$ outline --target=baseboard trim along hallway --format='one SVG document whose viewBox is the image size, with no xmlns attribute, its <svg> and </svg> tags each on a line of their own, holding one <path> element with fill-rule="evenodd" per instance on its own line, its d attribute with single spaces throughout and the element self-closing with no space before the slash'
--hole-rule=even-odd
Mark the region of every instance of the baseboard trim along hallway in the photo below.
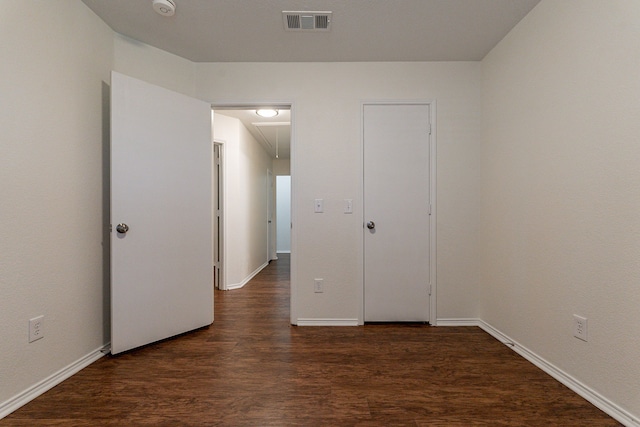
<svg viewBox="0 0 640 427">
<path fill-rule="evenodd" d="M 297 318 L 297 326 L 358 326 L 358 319 L 342 319 L 320 318 Z"/>
<path fill-rule="evenodd" d="M 252 279 L 266 267 L 269 265 L 269 262 L 265 262 L 264 264 L 259 267 L 247 276 L 242 282 L 234 284 L 231 284 L 227 286 L 227 290 L 230 290 L 239 289 L 243 287 Z"/>
</svg>

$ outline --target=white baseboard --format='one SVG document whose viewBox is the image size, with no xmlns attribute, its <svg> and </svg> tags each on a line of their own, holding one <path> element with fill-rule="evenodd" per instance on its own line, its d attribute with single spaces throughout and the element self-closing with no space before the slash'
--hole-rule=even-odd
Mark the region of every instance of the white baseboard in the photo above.
<svg viewBox="0 0 640 427">
<path fill-rule="evenodd" d="M 287 251 L 277 251 L 277 253 L 288 254 L 292 253 L 291 252 L 290 250 L 285 250 Z"/>
<path fill-rule="evenodd" d="M 479 326 L 480 319 L 468 318 L 446 318 L 442 319 L 436 319 L 436 326 Z"/>
<path fill-rule="evenodd" d="M 342 319 L 320 318 L 297 318 L 297 326 L 358 326 L 358 319 Z"/>
<path fill-rule="evenodd" d="M 241 282 L 240 283 L 227 285 L 226 290 L 232 290 L 239 289 L 243 287 L 255 276 L 263 269 L 267 266 L 268 266 L 268 262 L 265 262 L 264 264 L 259 267 L 255 270 Z"/>
<path fill-rule="evenodd" d="M 437 319 L 437 326 L 477 326 L 507 346 L 564 385 L 622 424 L 627 427 L 640 427 L 640 419 L 609 400 L 594 390 L 519 343 L 483 320 L 471 318 L 469 319 Z"/>
<path fill-rule="evenodd" d="M 73 375 L 102 357 L 109 351 L 110 343 L 93 351 L 44 379 L 15 396 L 0 404 L 0 420 L 8 415 L 69 378 Z"/>
</svg>

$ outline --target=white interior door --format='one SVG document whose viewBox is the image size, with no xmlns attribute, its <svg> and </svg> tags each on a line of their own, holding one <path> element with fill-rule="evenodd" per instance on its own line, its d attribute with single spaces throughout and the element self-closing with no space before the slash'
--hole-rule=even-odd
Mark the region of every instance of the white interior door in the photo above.
<svg viewBox="0 0 640 427">
<path fill-rule="evenodd" d="M 364 320 L 368 322 L 377 321 L 429 321 L 430 240 L 430 123 L 429 104 L 400 105 L 396 104 L 368 104 L 363 106 L 364 153 Z"/>
<path fill-rule="evenodd" d="M 212 244 L 212 178 L 211 107 L 204 102 L 113 72 L 111 84 L 111 225 L 111 349 L 114 354 L 198 328 L 213 323 Z M 117 224 L 127 224 L 128 232 L 117 232 Z"/>
</svg>

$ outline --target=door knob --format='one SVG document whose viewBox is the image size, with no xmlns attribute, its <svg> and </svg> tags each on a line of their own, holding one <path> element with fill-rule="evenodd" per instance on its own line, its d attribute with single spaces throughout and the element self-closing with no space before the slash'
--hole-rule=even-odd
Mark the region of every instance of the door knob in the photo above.
<svg viewBox="0 0 640 427">
<path fill-rule="evenodd" d="M 127 224 L 121 223 L 116 226 L 116 231 L 123 234 L 127 233 L 129 229 L 129 227 Z"/>
<path fill-rule="evenodd" d="M 366 224 L 367 228 L 371 230 L 375 229 L 375 225 L 374 221 L 368 221 Z"/>
</svg>

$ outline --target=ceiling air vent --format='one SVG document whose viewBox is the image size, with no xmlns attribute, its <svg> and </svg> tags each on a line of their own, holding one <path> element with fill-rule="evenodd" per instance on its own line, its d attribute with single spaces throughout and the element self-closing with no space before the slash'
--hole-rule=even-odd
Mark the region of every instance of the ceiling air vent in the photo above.
<svg viewBox="0 0 640 427">
<path fill-rule="evenodd" d="M 286 31 L 330 31 L 331 18 L 332 12 L 306 11 L 303 12 L 299 11 L 283 11 L 283 18 Z"/>
</svg>

